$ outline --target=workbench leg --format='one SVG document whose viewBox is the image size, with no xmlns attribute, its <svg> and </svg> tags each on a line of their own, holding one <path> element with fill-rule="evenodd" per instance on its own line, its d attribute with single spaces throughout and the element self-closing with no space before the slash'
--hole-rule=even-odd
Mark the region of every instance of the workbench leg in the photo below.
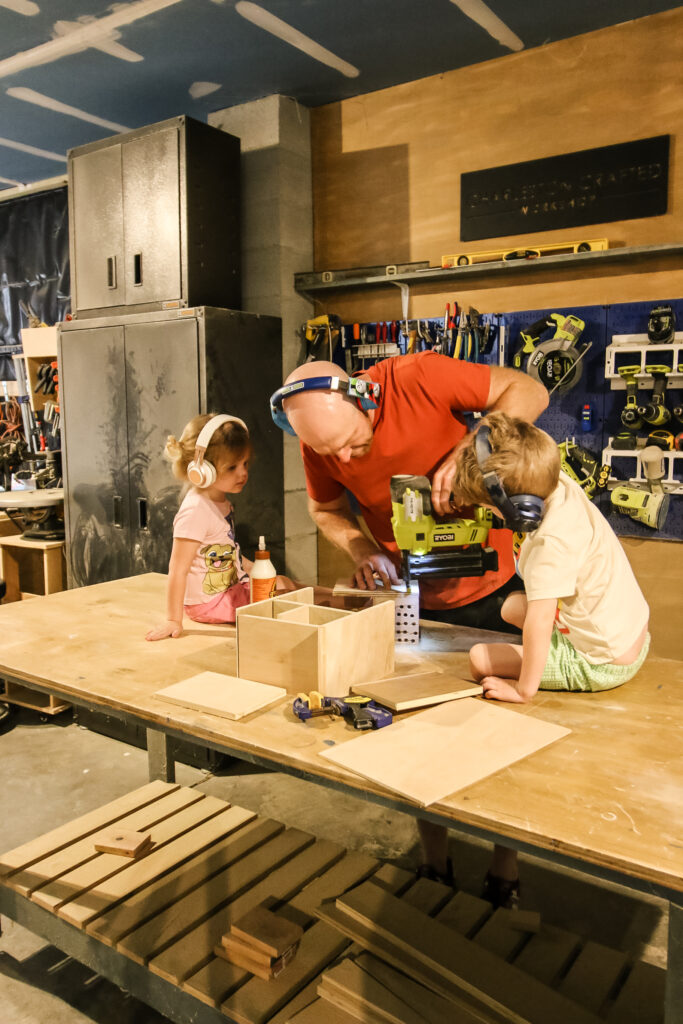
<svg viewBox="0 0 683 1024">
<path fill-rule="evenodd" d="M 682 1024 L 683 1020 L 683 906 L 671 902 L 669 908 L 668 955 L 668 961 L 666 981 L 665 1010 L 665 1024 Z"/>
<path fill-rule="evenodd" d="M 159 780 L 170 782 L 175 782 L 175 761 L 173 756 L 171 739 L 164 733 L 158 730 L 149 728 L 146 730 L 147 742 L 149 777 L 150 781 Z"/>
</svg>

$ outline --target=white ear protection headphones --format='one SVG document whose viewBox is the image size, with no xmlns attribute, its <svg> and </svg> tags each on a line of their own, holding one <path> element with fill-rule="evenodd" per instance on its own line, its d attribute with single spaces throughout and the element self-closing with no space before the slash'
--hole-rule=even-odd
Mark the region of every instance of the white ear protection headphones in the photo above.
<svg viewBox="0 0 683 1024">
<path fill-rule="evenodd" d="M 248 429 L 244 421 L 237 417 L 225 414 L 221 414 L 213 417 L 207 422 L 200 432 L 197 438 L 194 458 L 189 464 L 187 470 L 187 478 L 192 485 L 200 489 L 207 488 L 215 482 L 217 475 L 214 465 L 203 457 L 215 431 L 226 422 L 234 422 L 240 424 L 248 434 Z"/>
</svg>

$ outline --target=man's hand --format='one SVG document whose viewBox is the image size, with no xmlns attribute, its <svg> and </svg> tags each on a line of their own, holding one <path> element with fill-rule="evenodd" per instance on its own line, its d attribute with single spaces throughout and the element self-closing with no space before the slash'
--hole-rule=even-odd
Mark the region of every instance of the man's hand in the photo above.
<svg viewBox="0 0 683 1024">
<path fill-rule="evenodd" d="M 486 676 L 481 681 L 485 698 L 514 703 L 524 703 L 533 698 L 525 698 L 518 690 L 514 680 L 509 680 L 494 676 Z"/>
<path fill-rule="evenodd" d="M 182 622 L 171 620 L 166 620 L 165 622 L 147 632 L 145 639 L 149 641 L 154 641 L 164 639 L 169 637 L 174 638 L 180 637 L 182 633 Z"/>
<path fill-rule="evenodd" d="M 360 589 L 377 590 L 377 581 L 375 577 L 379 577 L 383 586 L 388 588 L 401 582 L 398 575 L 393 560 L 381 550 L 366 556 L 362 561 L 357 564 L 352 580 L 354 586 Z"/>
<path fill-rule="evenodd" d="M 462 442 L 461 442 L 440 465 L 434 473 L 432 484 L 431 500 L 434 511 L 438 516 L 445 516 L 450 514 L 456 506 L 451 500 L 452 490 L 452 482 L 455 471 L 455 467 Z"/>
</svg>

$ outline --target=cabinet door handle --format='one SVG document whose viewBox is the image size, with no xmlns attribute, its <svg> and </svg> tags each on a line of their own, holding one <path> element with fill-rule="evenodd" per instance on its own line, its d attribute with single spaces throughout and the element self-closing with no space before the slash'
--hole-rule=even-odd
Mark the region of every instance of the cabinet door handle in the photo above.
<svg viewBox="0 0 683 1024">
<path fill-rule="evenodd" d="M 147 499 L 140 497 L 136 499 L 138 511 L 138 527 L 142 530 L 146 530 L 148 526 L 147 503 Z"/>
<path fill-rule="evenodd" d="M 107 258 L 107 287 L 114 290 L 117 286 L 116 259 L 116 256 L 111 256 Z"/>
<path fill-rule="evenodd" d="M 122 496 L 118 495 L 113 495 L 113 516 L 114 526 L 118 528 L 122 528 L 122 520 L 121 516 L 122 508 Z"/>
<path fill-rule="evenodd" d="M 142 285 L 142 252 L 134 253 L 134 285 L 138 286 Z"/>
</svg>

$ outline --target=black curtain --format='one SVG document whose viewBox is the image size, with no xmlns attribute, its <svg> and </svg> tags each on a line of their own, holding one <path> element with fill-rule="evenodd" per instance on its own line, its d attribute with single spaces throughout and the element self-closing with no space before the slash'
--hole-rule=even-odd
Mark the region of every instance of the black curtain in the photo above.
<svg viewBox="0 0 683 1024">
<path fill-rule="evenodd" d="M 70 308 L 70 292 L 67 187 L 0 202 L 0 349 L 10 346 L 17 346 L 15 354 L 21 352 L 20 329 L 29 325 L 29 315 L 33 315 L 50 326 L 64 319 Z M 0 353 L 0 380 L 14 380 L 15 376 L 11 352 Z"/>
</svg>

